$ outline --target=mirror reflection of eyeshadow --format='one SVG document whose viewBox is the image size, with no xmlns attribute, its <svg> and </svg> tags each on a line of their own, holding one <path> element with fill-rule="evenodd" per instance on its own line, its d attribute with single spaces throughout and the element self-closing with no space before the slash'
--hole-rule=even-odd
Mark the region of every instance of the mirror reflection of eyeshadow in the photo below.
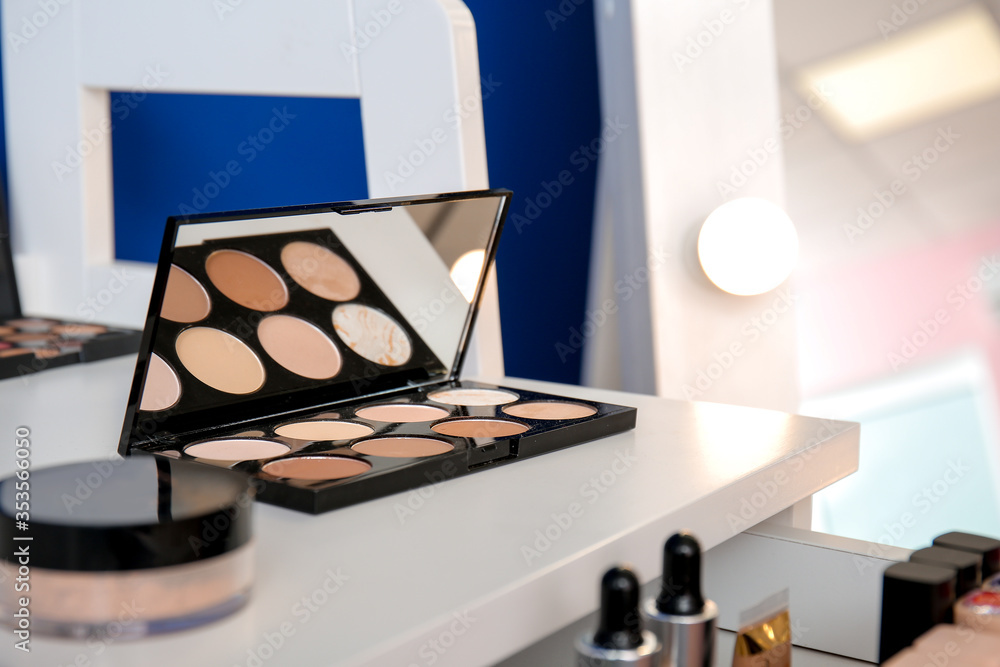
<svg viewBox="0 0 1000 667">
<path fill-rule="evenodd" d="M 351 448 L 358 452 L 371 456 L 397 458 L 414 458 L 438 455 L 452 451 L 455 447 L 450 443 L 432 438 L 409 436 L 374 438 L 357 443 Z"/>
<path fill-rule="evenodd" d="M 258 460 L 280 456 L 291 450 L 289 446 L 272 440 L 237 439 L 233 438 L 207 441 L 190 445 L 184 449 L 185 454 L 194 457 L 214 460 L 229 461 Z"/>
<path fill-rule="evenodd" d="M 163 318 L 174 322 L 189 323 L 201 320 L 209 315 L 211 308 L 211 301 L 207 291 L 201 283 L 186 271 L 175 265 L 171 265 L 160 313 Z"/>
<path fill-rule="evenodd" d="M 512 421 L 487 419 L 456 419 L 438 423 L 432 426 L 432 430 L 440 434 L 458 437 L 475 438 L 500 438 L 518 435 L 528 430 L 527 426 Z"/>
<path fill-rule="evenodd" d="M 359 475 L 369 470 L 372 466 L 366 461 L 359 459 L 335 456 L 304 456 L 269 462 L 263 466 L 262 471 L 275 477 L 286 478 L 308 481 L 319 481 L 343 479 Z"/>
<path fill-rule="evenodd" d="M 70 324 L 61 324 L 52 327 L 51 332 L 64 337 L 75 338 L 73 337 L 84 338 L 94 336 L 107 332 L 107 326 L 81 323 L 72 323 Z"/>
<path fill-rule="evenodd" d="M 147 368 L 146 377 L 139 408 L 144 411 L 159 411 L 167 409 L 173 406 L 179 401 L 181 394 L 181 383 L 175 371 L 158 355 L 152 353 Z"/>
<path fill-rule="evenodd" d="M 289 293 L 285 282 L 275 270 L 258 258 L 245 252 L 233 250 L 219 250 L 210 254 L 205 263 L 205 269 L 213 285 L 227 297 L 242 306 L 255 310 L 268 312 L 282 309 L 289 302 Z"/>
<path fill-rule="evenodd" d="M 520 397 L 514 393 L 500 390 L 472 388 L 454 388 L 436 391 L 427 395 L 429 399 L 449 405 L 468 406 L 492 406 L 505 404 L 516 400 Z"/>
<path fill-rule="evenodd" d="M 344 343 L 360 356 L 370 361 L 386 366 L 399 366 L 404 364 L 411 358 L 412 346 L 406 333 L 391 317 L 376 309 L 358 304 L 343 304 L 334 309 L 332 318 L 335 331 Z"/>
<path fill-rule="evenodd" d="M 274 430 L 277 435 L 305 441 L 323 441 L 344 440 L 367 436 L 375 431 L 370 427 L 359 423 L 344 421 L 302 421 L 282 425 Z"/>
<path fill-rule="evenodd" d="M 178 357 L 187 370 L 206 385 L 223 392 L 234 394 L 248 394 L 256 391 L 263 386 L 265 378 L 264 367 L 254 352 L 244 343 L 232 335 L 217 329 L 206 327 L 195 327 L 184 330 L 178 335 L 175 346 Z"/>
<path fill-rule="evenodd" d="M 523 418 L 546 420 L 555 420 L 578 419 L 590 416 L 596 413 L 597 409 L 592 406 L 576 403 L 552 401 L 537 401 L 505 406 L 502 411 L 511 416 Z"/>
<path fill-rule="evenodd" d="M 257 334 L 263 348 L 278 364 L 295 374 L 312 379 L 329 379 L 338 374 L 342 365 L 342 359 L 340 351 L 330 338 L 316 326 L 302 319 L 285 315 L 273 315 L 263 319 L 258 326 Z"/>
<path fill-rule="evenodd" d="M 311 293 L 322 298 L 333 301 L 349 301 L 357 297 L 361 289 L 361 283 L 355 271 L 346 260 L 323 246 L 309 242 L 296 241 L 288 244 L 281 250 L 281 262 L 291 278 L 302 287 Z"/>
<path fill-rule="evenodd" d="M 447 417 L 450 413 L 446 410 L 434 406 L 414 404 L 386 404 L 361 408 L 355 413 L 358 417 L 375 421 L 391 423 L 409 423 L 430 421 Z"/>
</svg>

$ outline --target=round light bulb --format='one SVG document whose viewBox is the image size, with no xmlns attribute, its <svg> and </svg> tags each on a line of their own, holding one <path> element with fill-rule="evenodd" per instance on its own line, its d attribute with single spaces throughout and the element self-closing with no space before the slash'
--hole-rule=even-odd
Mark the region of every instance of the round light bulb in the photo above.
<svg viewBox="0 0 1000 667">
<path fill-rule="evenodd" d="M 758 198 L 739 198 L 723 204 L 713 211 L 704 222 L 698 238 L 698 254 L 701 265 L 708 278 L 722 290 L 737 295 L 756 295 L 770 291 L 786 280 L 794 268 L 798 257 L 798 238 L 793 222 L 780 207 L 766 200 Z"/>
<path fill-rule="evenodd" d="M 475 291 L 478 284 L 485 260 L 485 251 L 481 249 L 467 251 L 457 259 L 450 270 L 450 277 L 467 301 L 471 303 L 475 295 Z"/>
</svg>

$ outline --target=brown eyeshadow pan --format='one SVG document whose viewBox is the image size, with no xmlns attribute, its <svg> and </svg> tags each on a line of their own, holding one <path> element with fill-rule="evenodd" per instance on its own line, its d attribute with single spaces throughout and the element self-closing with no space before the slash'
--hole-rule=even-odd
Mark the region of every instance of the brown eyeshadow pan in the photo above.
<svg viewBox="0 0 1000 667">
<path fill-rule="evenodd" d="M 228 298 L 240 305 L 253 310 L 267 312 L 279 310 L 289 303 L 289 291 L 283 279 L 270 265 L 253 255 L 238 250 L 219 250 L 210 254 L 205 262 L 205 269 L 213 285 Z"/>
<path fill-rule="evenodd" d="M 201 320 L 208 316 L 211 310 L 211 300 L 204 286 L 188 272 L 175 265 L 171 265 L 160 311 L 162 317 L 173 322 L 190 323 Z"/>
<path fill-rule="evenodd" d="M 338 456 L 302 456 L 272 461 L 263 466 L 262 471 L 267 474 L 277 477 L 308 481 L 327 481 L 354 477 L 368 471 L 372 467 L 370 463 L 361 459 Z"/>
<path fill-rule="evenodd" d="M 372 438 L 355 444 L 352 448 L 357 452 L 371 456 L 395 458 L 418 458 L 443 454 L 454 450 L 454 445 L 439 439 L 416 436 L 390 436 L 392 437 Z"/>
<path fill-rule="evenodd" d="M 431 426 L 432 430 L 443 435 L 470 438 L 499 438 L 510 437 L 524 433 L 528 430 L 527 426 L 513 421 L 494 419 L 468 418 L 470 419 L 456 419 L 440 422 Z"/>
</svg>

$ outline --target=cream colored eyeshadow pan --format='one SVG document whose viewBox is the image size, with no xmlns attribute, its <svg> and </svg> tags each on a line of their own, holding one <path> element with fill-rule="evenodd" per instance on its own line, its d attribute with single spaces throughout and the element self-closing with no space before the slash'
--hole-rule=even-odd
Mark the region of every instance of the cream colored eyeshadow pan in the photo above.
<svg viewBox="0 0 1000 667">
<path fill-rule="evenodd" d="M 328 441 L 352 439 L 372 434 L 375 430 L 370 427 L 359 423 L 344 421 L 318 420 L 314 421 L 304 421 L 285 424 L 275 429 L 276 434 L 285 437 L 308 441 Z"/>
</svg>

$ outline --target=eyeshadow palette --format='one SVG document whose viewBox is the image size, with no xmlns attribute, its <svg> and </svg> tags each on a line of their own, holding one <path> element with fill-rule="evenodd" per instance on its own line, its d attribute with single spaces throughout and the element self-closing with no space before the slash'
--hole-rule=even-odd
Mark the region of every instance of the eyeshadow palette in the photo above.
<svg viewBox="0 0 1000 667">
<path fill-rule="evenodd" d="M 318 513 L 544 453 L 635 427 L 635 409 L 465 381 L 459 378 L 485 279 L 492 262 L 510 197 L 509 191 L 494 190 L 424 197 L 362 201 L 171 218 L 168 223 L 119 448 L 122 453 L 174 457 L 242 471 L 258 479 L 258 499 L 302 511 Z"/>
<path fill-rule="evenodd" d="M 142 334 L 135 330 L 115 328 L 103 325 L 24 316 L 21 311 L 11 250 L 5 198 L 0 184 L 0 379 L 20 376 L 75 363 L 92 361 L 137 352 Z"/>
</svg>

